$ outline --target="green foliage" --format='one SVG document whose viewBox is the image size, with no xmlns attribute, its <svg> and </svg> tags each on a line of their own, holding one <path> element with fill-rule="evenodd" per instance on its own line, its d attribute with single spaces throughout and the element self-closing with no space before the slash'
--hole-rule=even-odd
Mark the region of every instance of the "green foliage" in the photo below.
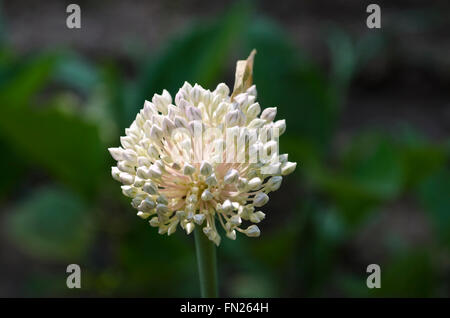
<svg viewBox="0 0 450 318">
<path fill-rule="evenodd" d="M 450 250 L 450 213 L 449 209 L 450 205 L 450 197 L 449 193 L 450 189 L 450 169 L 447 167 L 438 171 L 434 174 L 428 177 L 419 187 L 419 198 L 421 203 L 429 213 L 432 222 L 437 231 L 438 236 L 446 248 Z"/>
<path fill-rule="evenodd" d="M 25 171 L 27 168 L 23 161 L 25 161 L 14 152 L 10 148 L 7 143 L 0 139 L 0 147 L 2 150 L 3 154 L 0 158 L 0 166 L 9 168 L 4 170 L 0 179 L 0 201 L 10 192 L 12 188 L 18 184 Z"/>
<path fill-rule="evenodd" d="M 82 57 L 72 52 L 62 52 L 60 55 L 61 57 L 56 64 L 53 79 L 58 82 L 66 85 L 77 90 L 86 95 L 90 94 L 92 90 L 98 83 L 100 79 L 97 68 Z"/>
<path fill-rule="evenodd" d="M 3 105 L 0 109 L 0 135 L 5 142 L 29 163 L 33 164 L 37 163 L 42 165 L 60 179 L 87 195 L 94 191 L 100 176 L 105 173 L 104 159 L 106 153 L 99 138 L 97 127 L 93 124 L 87 122 L 75 114 L 70 114 L 61 110 L 55 104 L 44 108 L 36 103 L 36 95 L 49 81 L 55 70 L 58 59 L 56 55 L 47 54 L 21 62 L 17 61 L 11 64 L 7 63 L 0 67 L 3 77 L 0 81 L 0 101 Z"/>
<path fill-rule="evenodd" d="M 100 177 L 106 173 L 105 157 L 106 152 L 98 136 L 98 129 L 92 124 L 86 122 L 80 118 L 64 112 L 56 108 L 51 108 L 39 110 L 28 108 L 19 108 L 3 107 L 0 111 L 0 132 L 12 147 L 30 163 L 43 165 L 51 173 L 87 196 L 92 196 L 98 184 Z M 17 123 L 21 124 L 17 128 Z"/>
<path fill-rule="evenodd" d="M 9 215 L 8 222 L 8 233 L 24 251 L 34 256 L 45 259 L 69 261 L 80 261 L 85 254 L 89 245 L 93 231 L 91 224 L 91 216 L 85 203 L 75 195 L 69 192 L 56 188 L 42 188 L 37 190 L 27 197 L 17 206 L 13 208 Z"/>
<path fill-rule="evenodd" d="M 382 266 L 381 289 L 373 289 L 368 296 L 395 297 L 430 297 L 435 296 L 435 289 L 436 279 L 430 253 L 420 250 L 414 251 L 403 251 L 398 255 L 388 264 Z"/>
<path fill-rule="evenodd" d="M 18 61 L 7 58 L 7 62 L 5 64 L 1 63 L 0 90 L 1 88 L 0 101 L 4 107 L 14 107 L 21 106 L 27 102 L 37 91 L 45 86 L 50 78 L 53 68 L 56 62 L 56 55 L 45 54 L 35 58 L 23 61 Z"/>
</svg>

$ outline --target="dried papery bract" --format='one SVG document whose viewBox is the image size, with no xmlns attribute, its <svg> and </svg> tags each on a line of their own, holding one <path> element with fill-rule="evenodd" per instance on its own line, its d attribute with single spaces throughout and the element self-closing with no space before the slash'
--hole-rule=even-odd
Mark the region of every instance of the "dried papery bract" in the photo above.
<svg viewBox="0 0 450 318">
<path fill-rule="evenodd" d="M 209 239 L 219 246 L 221 239 L 216 225 L 222 226 L 228 238 L 235 240 L 237 231 L 255 238 L 261 234 L 257 224 L 265 218 L 265 213 L 259 211 L 269 200 L 268 194 L 281 186 L 282 177 L 294 171 L 297 163 L 289 162 L 287 154 L 278 154 L 278 138 L 286 129 L 286 122 L 282 120 L 275 121 L 277 108 L 271 107 L 262 110 L 256 99 L 256 88 L 252 83 L 253 62 L 256 51 L 253 51 L 247 60 L 237 62 L 235 90 L 231 95 L 228 86 L 222 83 L 212 91 L 185 82 L 174 98 L 165 89 L 161 95 L 155 94 L 151 102 L 147 101 L 121 139 L 121 147 L 108 149 L 118 164 L 112 168 L 112 177 L 122 183 L 122 193 L 131 198 L 131 205 L 138 210 L 137 216 L 149 220 L 150 225 L 158 228 L 159 233 L 171 235 L 180 227 L 189 234 L 199 225 Z"/>
</svg>

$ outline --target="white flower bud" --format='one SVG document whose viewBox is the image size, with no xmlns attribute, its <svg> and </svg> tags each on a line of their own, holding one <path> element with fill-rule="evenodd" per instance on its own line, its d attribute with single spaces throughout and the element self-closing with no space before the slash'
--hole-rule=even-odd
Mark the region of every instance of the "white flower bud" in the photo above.
<svg viewBox="0 0 450 318">
<path fill-rule="evenodd" d="M 226 233 L 227 237 L 231 239 L 231 240 L 235 240 L 236 238 L 236 231 L 234 230 L 231 231 Z"/>
<path fill-rule="evenodd" d="M 159 221 L 158 217 L 153 217 L 149 222 L 149 223 L 152 227 L 156 227 L 159 226 Z"/>
<path fill-rule="evenodd" d="M 260 118 L 267 121 L 268 122 L 272 122 L 275 117 L 277 112 L 277 108 L 275 107 L 271 107 L 264 109 L 264 110 L 261 115 Z"/>
<path fill-rule="evenodd" d="M 132 186 L 128 185 L 125 185 L 121 187 L 122 191 L 123 194 L 128 197 L 132 198 L 136 196 L 138 192 L 136 188 Z"/>
<path fill-rule="evenodd" d="M 195 206 L 192 204 L 187 204 L 185 210 L 186 208 L 186 212 L 188 212 L 188 218 L 189 216 L 189 215 L 195 211 Z"/>
<path fill-rule="evenodd" d="M 230 91 L 230 90 L 226 84 L 222 83 L 219 83 L 214 91 L 215 94 L 218 94 L 224 96 L 228 96 Z"/>
<path fill-rule="evenodd" d="M 121 172 L 118 167 L 112 167 L 111 172 L 112 177 L 117 181 L 121 181 L 119 176 Z"/>
<path fill-rule="evenodd" d="M 165 135 L 169 135 L 175 127 L 175 125 L 173 121 L 167 117 L 164 117 L 162 125 L 162 129 Z"/>
<path fill-rule="evenodd" d="M 138 207 L 138 209 L 144 212 L 147 212 L 155 208 L 156 204 L 155 202 L 148 198 L 146 198 L 146 199 L 142 201 Z"/>
<path fill-rule="evenodd" d="M 257 97 L 255 96 L 257 96 L 257 92 L 256 85 L 253 85 L 249 87 L 246 92 L 251 96 Z"/>
<path fill-rule="evenodd" d="M 261 185 L 262 184 L 262 180 L 258 177 L 254 177 L 256 178 L 252 178 L 248 183 L 248 187 L 252 190 L 258 189 Z"/>
<path fill-rule="evenodd" d="M 254 103 L 248 108 L 247 112 L 247 116 L 252 119 L 256 117 L 260 114 L 261 110 L 259 103 Z"/>
<path fill-rule="evenodd" d="M 240 119 L 240 111 L 238 110 L 234 110 L 230 112 L 225 116 L 225 121 L 228 127 L 232 127 L 238 124 Z"/>
<path fill-rule="evenodd" d="M 143 219 L 147 219 L 150 215 L 150 214 L 145 212 L 139 211 L 137 212 L 137 216 L 138 216 Z"/>
<path fill-rule="evenodd" d="M 222 205 L 222 207 L 223 211 L 227 213 L 231 211 L 233 208 L 231 201 L 227 199 Z"/>
<path fill-rule="evenodd" d="M 151 166 L 148 171 L 151 177 L 154 178 L 160 178 L 162 174 L 160 167 L 159 168 L 157 164 L 156 166 L 155 164 Z"/>
<path fill-rule="evenodd" d="M 136 209 L 137 209 L 140 204 L 141 204 L 142 200 L 141 198 L 137 197 L 136 197 L 132 199 L 131 206 Z"/>
<path fill-rule="evenodd" d="M 188 106 L 187 110 L 186 111 L 186 117 L 187 117 L 189 121 L 200 120 L 202 120 L 202 115 L 200 110 L 196 107 L 192 106 Z"/>
<path fill-rule="evenodd" d="M 192 89 L 193 88 L 191 84 L 186 81 L 185 81 L 181 89 L 183 91 L 187 93 L 190 93 Z"/>
<path fill-rule="evenodd" d="M 168 201 L 165 195 L 161 194 L 159 197 L 158 195 L 157 202 L 161 204 L 168 205 Z"/>
<path fill-rule="evenodd" d="M 141 156 L 140 155 L 137 159 L 138 166 L 150 166 L 151 164 L 151 162 L 148 157 Z"/>
<path fill-rule="evenodd" d="M 173 234 L 176 230 L 178 223 L 179 222 L 175 222 L 169 225 L 167 233 L 169 236 Z"/>
<path fill-rule="evenodd" d="M 256 118 L 252 120 L 247 127 L 250 129 L 258 129 L 264 126 L 266 122 L 264 122 L 266 121 L 258 118 Z"/>
<path fill-rule="evenodd" d="M 283 118 L 283 120 L 279 120 L 274 123 L 274 127 L 278 129 L 278 135 L 280 136 L 285 132 L 286 128 L 286 122 Z"/>
<path fill-rule="evenodd" d="M 242 192 L 247 190 L 248 184 L 248 180 L 245 178 L 239 178 L 237 182 L 237 189 Z"/>
<path fill-rule="evenodd" d="M 288 161 L 288 154 L 282 154 L 280 155 L 279 156 L 279 161 L 282 163 L 284 163 Z"/>
<path fill-rule="evenodd" d="M 185 163 L 184 167 L 183 168 L 183 174 L 186 175 L 192 175 L 195 171 L 195 167 L 188 163 Z"/>
<path fill-rule="evenodd" d="M 220 103 L 213 115 L 213 117 L 218 118 L 222 118 L 228 111 L 229 107 L 227 103 L 221 102 L 223 103 Z"/>
<path fill-rule="evenodd" d="M 260 231 L 257 225 L 251 225 L 245 230 L 245 234 L 250 237 L 259 237 L 260 235 Z"/>
<path fill-rule="evenodd" d="M 154 164 L 161 170 L 159 171 L 165 171 L 165 166 L 162 160 L 156 160 Z"/>
<path fill-rule="evenodd" d="M 219 246 L 221 241 L 221 237 L 219 236 L 217 232 L 215 232 L 213 237 L 211 238 L 210 239 L 217 245 L 215 246 Z"/>
<path fill-rule="evenodd" d="M 260 221 L 264 219 L 265 217 L 265 213 L 262 212 L 262 211 L 258 211 L 254 213 L 254 214 Z"/>
<path fill-rule="evenodd" d="M 266 186 L 270 191 L 274 191 L 278 190 L 281 185 L 282 181 L 282 177 L 280 176 L 273 176 L 267 181 Z"/>
<path fill-rule="evenodd" d="M 200 167 L 200 173 L 205 176 L 209 176 L 212 172 L 213 169 L 211 165 L 207 161 L 203 161 Z"/>
<path fill-rule="evenodd" d="M 195 84 L 191 92 L 191 99 L 194 104 L 198 104 L 202 95 L 202 88 L 197 84 Z"/>
<path fill-rule="evenodd" d="M 179 116 L 175 116 L 174 125 L 175 123 L 176 128 L 188 128 L 188 123 L 185 118 Z"/>
<path fill-rule="evenodd" d="M 201 196 L 201 199 L 204 201 L 208 201 L 213 199 L 214 197 L 212 193 L 210 191 L 206 189 L 207 190 L 204 190 Z"/>
<path fill-rule="evenodd" d="M 121 138 L 120 136 L 120 141 L 123 148 L 125 148 L 125 149 L 134 147 L 134 143 L 135 144 L 132 138 L 128 136 L 122 136 Z"/>
<path fill-rule="evenodd" d="M 227 184 L 231 184 L 237 181 L 239 177 L 238 171 L 234 169 L 229 169 L 224 178 L 224 182 Z"/>
<path fill-rule="evenodd" d="M 154 104 L 158 111 L 165 115 L 166 113 L 167 115 L 168 108 L 168 104 L 172 103 L 171 102 L 171 97 L 169 93 L 165 90 L 164 90 L 162 95 L 155 94 L 152 99 L 153 104 Z"/>
<path fill-rule="evenodd" d="M 152 144 L 148 149 L 148 151 L 147 151 L 150 157 L 154 158 L 158 158 L 159 156 L 159 152 L 156 147 Z"/>
<path fill-rule="evenodd" d="M 216 186 L 217 184 L 217 180 L 215 174 L 211 174 L 210 176 L 206 178 L 205 183 L 210 187 Z"/>
<path fill-rule="evenodd" d="M 176 115 L 178 115 L 180 110 L 179 109 L 179 108 L 171 104 L 169 105 L 168 106 L 168 115 L 167 113 L 168 118 L 172 120 L 173 121 Z"/>
<path fill-rule="evenodd" d="M 136 163 L 137 161 L 137 154 L 131 149 L 127 149 L 123 151 L 123 156 L 126 161 L 132 164 Z M 137 149 L 137 146 L 136 147 Z"/>
<path fill-rule="evenodd" d="M 150 132 L 150 136 L 149 136 L 152 140 L 156 141 L 160 141 L 163 137 L 163 132 L 159 126 L 157 125 L 153 125 L 151 128 Z"/>
<path fill-rule="evenodd" d="M 193 218 L 195 223 L 199 225 L 201 225 L 205 219 L 205 215 L 203 214 L 195 214 Z"/>
<path fill-rule="evenodd" d="M 168 205 L 161 204 L 157 204 L 156 208 L 156 212 L 159 214 L 163 214 L 168 212 L 170 211 L 167 206 Z"/>
<path fill-rule="evenodd" d="M 281 173 L 281 163 L 278 162 L 276 163 L 271 164 L 266 167 L 264 167 L 261 169 L 261 173 L 267 175 L 277 175 Z"/>
<path fill-rule="evenodd" d="M 233 224 L 234 225 L 238 226 L 241 225 L 242 221 L 241 217 L 238 215 L 234 215 L 231 217 L 229 222 Z"/>
<path fill-rule="evenodd" d="M 263 212 L 259 211 L 254 213 L 250 215 L 250 221 L 254 223 L 258 223 L 264 219 L 265 218 L 265 214 Z"/>
<path fill-rule="evenodd" d="M 197 199 L 197 195 L 195 194 L 191 194 L 189 197 L 188 195 L 187 202 L 194 203 L 194 204 L 198 201 Z"/>
<path fill-rule="evenodd" d="M 145 99 L 143 110 L 143 115 L 146 120 L 150 119 L 153 115 L 157 113 L 157 111 L 154 105 L 150 102 L 146 100 Z"/>
<path fill-rule="evenodd" d="M 204 234 L 209 235 L 211 234 L 212 230 L 212 228 L 208 226 L 204 226 L 202 230 L 203 230 Z"/>
<path fill-rule="evenodd" d="M 185 227 L 186 232 L 188 235 L 194 230 L 195 226 L 193 222 L 190 222 L 186 224 Z"/>
<path fill-rule="evenodd" d="M 158 193 L 158 188 L 151 182 L 146 182 L 143 187 L 142 189 L 149 194 L 154 195 Z"/>
<path fill-rule="evenodd" d="M 181 220 L 184 219 L 186 216 L 186 212 L 182 210 L 178 210 L 180 211 L 176 211 L 176 215 L 180 221 Z"/>
<path fill-rule="evenodd" d="M 121 148 L 119 147 L 117 148 L 108 148 L 108 150 L 113 158 L 117 161 L 120 161 L 126 159 L 123 156 L 123 151 L 125 151 Z"/>
<path fill-rule="evenodd" d="M 264 205 L 269 201 L 269 197 L 265 193 L 261 192 L 255 195 L 253 203 L 255 207 L 260 207 Z"/>
<path fill-rule="evenodd" d="M 172 98 L 169 92 L 165 89 L 164 88 L 162 95 L 162 96 L 165 100 L 167 104 L 171 104 L 172 102 Z"/>
<path fill-rule="evenodd" d="M 283 163 L 281 167 L 281 173 L 284 177 L 285 176 L 291 173 L 295 170 L 297 163 L 293 162 L 285 162 L 287 163 Z"/>
</svg>

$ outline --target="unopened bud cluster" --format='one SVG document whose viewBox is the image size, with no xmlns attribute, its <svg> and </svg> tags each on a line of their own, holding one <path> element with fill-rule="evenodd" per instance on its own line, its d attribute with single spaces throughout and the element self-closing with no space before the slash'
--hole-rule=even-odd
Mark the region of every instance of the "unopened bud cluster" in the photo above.
<svg viewBox="0 0 450 318">
<path fill-rule="evenodd" d="M 193 136 L 196 126 L 207 128 L 215 128 L 220 131 L 236 127 L 243 128 L 276 129 L 278 136 L 286 130 L 285 120 L 274 121 L 277 108 L 266 108 L 261 114 L 261 107 L 256 101 L 256 89 L 253 85 L 243 93 L 231 98 L 229 88 L 221 82 L 214 91 L 206 90 L 197 84 L 193 87 L 186 82 L 176 95 L 174 101 L 165 89 L 161 95 L 155 94 L 151 102 L 146 101 L 143 108 L 120 141 L 122 147 L 108 149 L 118 165 L 111 168 L 113 178 L 121 182 L 123 194 L 131 198 L 131 205 L 138 210 L 137 216 L 148 220 L 151 226 L 160 228 L 158 233 L 172 235 L 180 225 L 189 235 L 196 226 L 201 226 L 204 233 L 210 240 L 219 246 L 221 238 L 216 227 L 216 220 L 224 229 L 227 237 L 234 240 L 238 231 L 250 237 L 259 237 L 260 231 L 256 224 L 265 218 L 265 213 L 258 210 L 269 201 L 268 193 L 277 190 L 281 185 L 282 177 L 294 171 L 297 163 L 288 162 L 288 155 L 274 152 L 267 158 L 259 159 L 255 162 L 225 162 L 227 148 L 222 152 L 217 151 L 219 147 L 224 147 L 225 141 L 220 138 L 209 138 L 202 140 L 202 145 L 195 144 Z M 262 148 L 275 145 L 278 150 L 278 140 L 258 140 L 255 144 Z M 191 159 L 198 152 L 201 145 L 201 158 L 198 162 Z M 183 129 L 185 133 L 179 134 L 173 133 L 178 129 Z M 238 150 L 248 152 L 251 145 Z"/>
</svg>

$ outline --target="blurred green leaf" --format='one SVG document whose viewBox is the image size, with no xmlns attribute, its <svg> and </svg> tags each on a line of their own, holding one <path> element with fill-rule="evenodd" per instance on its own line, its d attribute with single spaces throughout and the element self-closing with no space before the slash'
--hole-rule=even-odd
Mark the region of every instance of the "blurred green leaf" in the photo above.
<svg viewBox="0 0 450 318">
<path fill-rule="evenodd" d="M 367 276 L 361 275 L 357 275 L 350 273 L 339 273 L 339 275 L 335 275 L 334 279 L 339 289 L 344 293 L 344 297 L 369 297 L 371 290 L 367 288 L 366 282 Z"/>
<path fill-rule="evenodd" d="M 21 157 L 11 150 L 7 143 L 0 139 L 0 149 L 2 149 L 2 154 L 0 157 L 0 167 L 7 167 L 7 169 L 3 169 L 2 176 L 0 179 L 0 201 L 6 195 L 8 194 L 11 189 L 19 183 L 26 169 L 26 165 Z"/>
<path fill-rule="evenodd" d="M 395 144 L 391 142 L 383 136 L 373 135 L 362 135 L 353 142 L 349 150 L 346 152 L 341 160 L 344 173 L 348 175 L 364 189 L 375 197 L 381 200 L 386 200 L 394 197 L 400 192 L 404 179 L 404 174 L 399 151 Z"/>
<path fill-rule="evenodd" d="M 401 154 L 395 144 L 383 136 L 376 134 L 363 134 L 355 139 L 347 150 L 341 155 L 340 164 L 337 169 L 331 170 L 324 167 L 313 171 L 312 181 L 317 190 L 327 192 L 338 205 L 339 209 L 349 224 L 356 224 L 365 218 L 368 212 L 379 203 L 396 197 L 402 191 L 405 180 L 405 175 L 401 159 Z"/>
<path fill-rule="evenodd" d="M 419 187 L 419 199 L 422 205 L 429 214 L 433 224 L 437 231 L 438 235 L 447 248 L 450 249 L 450 192 L 450 170 L 447 166 L 425 180 Z"/>
<path fill-rule="evenodd" d="M 63 53 L 55 66 L 54 78 L 57 82 L 62 83 L 79 91 L 84 94 L 88 95 L 98 82 L 100 77 L 95 66 L 77 54 L 71 52 Z"/>
<path fill-rule="evenodd" d="M 421 250 L 413 250 L 409 251 L 405 251 L 398 255 L 386 265 L 380 264 L 381 268 L 381 289 L 371 289 L 368 296 L 395 297 L 433 297 L 435 292 L 436 278 L 434 270 L 429 253 Z"/>
<path fill-rule="evenodd" d="M 340 97 L 345 97 L 346 92 L 351 81 L 358 71 L 363 70 L 367 63 L 383 50 L 385 44 L 384 39 L 380 33 L 369 33 L 355 40 L 347 33 L 343 30 L 336 26 L 333 26 L 328 39 L 328 44 L 330 49 L 331 59 L 331 81 Z"/>
<path fill-rule="evenodd" d="M 442 168 L 446 163 L 449 157 L 444 145 L 432 143 L 420 133 L 408 127 L 398 136 L 398 148 L 401 153 L 402 159 L 402 164 L 404 167 L 406 178 L 405 182 L 407 187 L 413 188 L 431 175 Z"/>
<path fill-rule="evenodd" d="M 74 115 L 65 113 L 55 108 L 49 108 L 38 110 L 29 108 L 1 107 L 0 112 L 0 134 L 9 145 L 33 164 L 43 165 L 47 170 L 85 195 L 92 196 L 100 179 L 106 172 L 106 150 L 100 141 L 97 128 L 92 124 L 86 122 Z"/>
<path fill-rule="evenodd" d="M 172 287 L 180 284 L 180 281 L 193 281 L 197 287 L 197 279 L 195 257 L 195 252 L 193 242 L 180 229 L 174 234 L 169 237 L 158 234 L 157 229 L 149 227 L 148 222 L 141 223 L 137 220 L 132 222 L 132 230 L 128 231 L 121 239 L 118 251 L 119 260 L 123 274 L 126 278 L 121 285 L 122 292 L 126 293 L 138 290 L 155 295 L 174 297 L 181 297 L 186 287 L 179 286 L 175 289 Z M 199 292 L 199 288 L 195 289 Z"/>
<path fill-rule="evenodd" d="M 57 56 L 53 54 L 42 54 L 30 59 L 22 59 L 9 66 L 7 71 L 7 75 L 3 74 L 0 89 L 0 102 L 4 105 L 10 106 L 17 105 L 23 105 L 40 89 L 46 85 L 50 79 L 56 62 L 57 62 Z"/>
<path fill-rule="evenodd" d="M 338 248 L 345 234 L 342 221 L 338 220 L 340 216 L 333 208 L 325 206 L 313 194 L 309 194 L 304 200 L 298 213 L 302 215 L 301 229 L 291 252 L 293 257 L 292 269 L 290 273 L 286 275 L 286 279 L 291 279 L 288 277 L 296 277 L 295 283 L 288 283 L 285 288 L 294 288 L 294 295 L 320 296 L 324 296 L 324 289 L 329 285 L 332 272 L 336 269 L 337 263 Z M 298 222 L 292 222 L 293 227 L 298 226 Z"/>
<path fill-rule="evenodd" d="M 91 240 L 92 230 L 92 221 L 86 206 L 79 198 L 71 193 L 58 188 L 42 188 L 35 191 L 21 203 L 8 212 L 8 234 L 21 249 L 34 256 L 41 258 L 46 258 L 56 260 L 79 260 L 85 253 Z"/>
<path fill-rule="evenodd" d="M 330 48 L 332 73 L 332 80 L 337 90 L 346 90 L 356 70 L 357 58 L 357 53 L 355 52 L 355 48 L 349 35 L 340 29 L 334 29 L 331 34 L 328 40 L 328 44 Z"/>
</svg>

